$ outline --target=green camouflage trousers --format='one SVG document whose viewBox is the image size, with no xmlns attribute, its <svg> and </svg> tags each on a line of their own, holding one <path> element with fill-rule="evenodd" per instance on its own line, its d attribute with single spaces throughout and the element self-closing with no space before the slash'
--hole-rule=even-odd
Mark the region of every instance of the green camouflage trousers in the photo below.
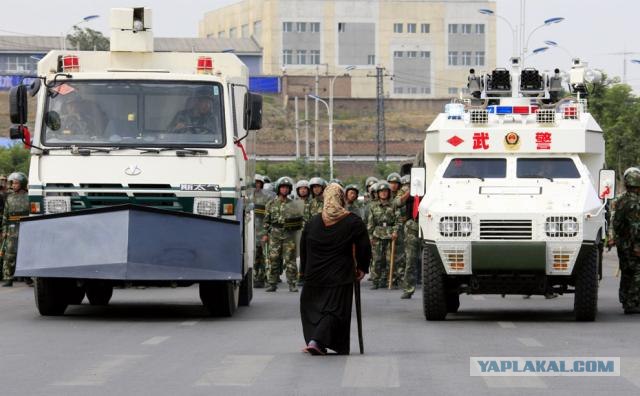
<svg viewBox="0 0 640 396">
<path fill-rule="evenodd" d="M 13 280 L 13 276 L 15 271 L 16 264 L 16 260 L 18 241 L 18 231 L 19 227 L 17 224 L 13 224 L 8 227 L 7 235 L 4 248 L 3 265 L 3 280 Z"/>
<path fill-rule="evenodd" d="M 294 236 L 294 232 L 288 231 L 278 231 L 269 233 L 268 250 L 268 259 L 267 280 L 270 285 L 276 285 L 282 271 L 286 271 L 287 282 L 291 285 L 295 285 L 297 281 L 298 270 L 296 264 L 296 246 Z"/>
<path fill-rule="evenodd" d="M 376 277 L 373 280 L 374 284 L 381 288 L 386 288 L 388 285 L 388 281 L 391 252 L 391 239 L 382 239 L 374 238 L 372 241 L 373 247 L 373 269 Z"/>
<path fill-rule="evenodd" d="M 376 254 L 376 248 L 377 240 L 373 237 L 371 233 L 369 233 L 369 237 L 372 249 L 372 256 L 370 264 L 369 273 L 369 280 L 373 282 L 377 282 L 378 276 L 378 275 L 375 270 Z"/>
<path fill-rule="evenodd" d="M 394 264 L 393 285 L 401 286 L 402 281 L 405 268 L 406 259 L 405 258 L 405 238 L 404 225 L 402 225 L 398 233 L 398 237 L 395 243 L 395 257 Z"/>
<path fill-rule="evenodd" d="M 404 227 L 405 243 L 405 264 L 403 281 L 402 286 L 404 292 L 409 293 L 414 293 L 416 288 L 416 283 L 419 259 L 420 246 L 419 233 L 419 227 L 417 221 L 411 219 L 406 222 Z"/>
<path fill-rule="evenodd" d="M 619 293 L 619 297 L 624 309 L 629 309 L 640 308 L 640 257 L 633 255 L 627 255 L 626 260 L 620 262 L 621 275 Z"/>
<path fill-rule="evenodd" d="M 259 282 L 264 283 L 266 280 L 266 268 L 264 251 L 263 247 L 264 243 L 261 242 L 257 243 L 256 242 L 255 251 L 254 263 L 253 268 L 254 282 Z"/>
</svg>

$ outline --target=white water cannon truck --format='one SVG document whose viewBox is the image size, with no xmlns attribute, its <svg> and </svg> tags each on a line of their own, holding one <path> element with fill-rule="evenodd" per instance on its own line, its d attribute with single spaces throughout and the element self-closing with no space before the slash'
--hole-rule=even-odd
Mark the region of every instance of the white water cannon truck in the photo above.
<svg viewBox="0 0 640 396">
<path fill-rule="evenodd" d="M 151 13 L 149 8 L 120 8 L 111 10 L 110 51 L 54 50 L 40 60 L 33 85 L 15 87 L 10 94 L 13 139 L 22 139 L 31 151 L 28 193 L 32 215 L 21 221 L 16 276 L 34 278 L 36 305 L 41 315 L 63 315 L 68 305 L 81 303 L 86 295 L 92 305 L 108 305 L 115 286 L 187 286 L 198 283 L 201 301 L 213 316 L 231 316 L 239 305 L 249 305 L 252 295 L 253 225 L 243 206 L 250 169 L 242 141 L 253 130 L 261 129 L 263 98 L 248 91 L 248 69 L 233 53 L 182 53 L 154 52 Z M 27 94 L 38 96 L 34 131 L 27 133 Z"/>
<path fill-rule="evenodd" d="M 412 188 L 416 195 L 424 195 L 419 208 L 420 233 L 423 243 L 423 298 L 424 314 L 427 320 L 442 320 L 459 309 L 459 294 L 537 295 L 574 294 L 574 313 L 578 321 L 593 321 L 597 313 L 598 284 L 602 274 L 603 241 L 606 234 L 606 202 L 615 195 L 615 172 L 605 169 L 605 147 L 602 129 L 588 111 L 586 77 L 590 72 L 580 60 L 574 59 L 568 82 L 570 95 L 561 97 L 565 80 L 558 69 L 548 75 L 531 68 L 522 68 L 519 58 L 512 58 L 511 70 L 497 69 L 483 76 L 476 75 L 472 68 L 469 78 L 470 97 L 448 104 L 426 131 L 423 166 L 412 169 Z"/>
</svg>

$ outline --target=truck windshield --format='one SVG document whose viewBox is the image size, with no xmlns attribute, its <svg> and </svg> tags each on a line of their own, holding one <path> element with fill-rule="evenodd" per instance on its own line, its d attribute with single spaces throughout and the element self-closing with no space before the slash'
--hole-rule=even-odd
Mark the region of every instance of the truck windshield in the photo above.
<svg viewBox="0 0 640 396">
<path fill-rule="evenodd" d="M 571 179 L 580 178 L 579 172 L 573 160 L 569 158 L 519 158 L 517 161 L 517 178 L 544 178 L 552 180 L 556 178 L 569 178 Z"/>
<path fill-rule="evenodd" d="M 49 88 L 43 125 L 43 142 L 48 145 L 57 146 L 75 145 L 134 146 L 153 147 L 157 146 L 222 147 L 225 143 L 222 89 L 221 84 L 209 83 L 115 81 L 66 81 Z"/>
<path fill-rule="evenodd" d="M 477 178 L 483 180 L 486 178 L 506 178 L 506 159 L 502 158 L 453 158 L 449 164 L 444 174 L 443 178 Z"/>
</svg>

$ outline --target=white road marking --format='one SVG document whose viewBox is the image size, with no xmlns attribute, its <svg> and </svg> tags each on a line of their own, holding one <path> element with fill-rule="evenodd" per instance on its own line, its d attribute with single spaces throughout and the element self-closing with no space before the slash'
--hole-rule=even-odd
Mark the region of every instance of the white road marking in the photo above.
<svg viewBox="0 0 640 396">
<path fill-rule="evenodd" d="M 485 300 L 485 297 L 481 295 L 472 295 L 472 299 L 477 301 L 481 301 Z"/>
<path fill-rule="evenodd" d="M 621 376 L 634 385 L 640 388 L 640 358 L 621 358 Z"/>
<path fill-rule="evenodd" d="M 515 329 L 516 327 L 516 325 L 512 322 L 504 322 L 500 321 L 498 322 L 497 322 L 500 327 L 506 329 Z"/>
<path fill-rule="evenodd" d="M 211 385 L 222 386 L 251 386 L 263 372 L 274 357 L 274 355 L 227 355 L 217 366 L 203 375 L 195 384 L 197 386 L 207 386 Z"/>
<path fill-rule="evenodd" d="M 182 326 L 193 326 L 200 322 L 200 320 L 192 320 L 190 321 L 185 321 L 180 324 Z"/>
<path fill-rule="evenodd" d="M 539 377 L 483 377 L 485 384 L 490 388 L 547 388 L 546 383 Z"/>
<path fill-rule="evenodd" d="M 141 345 L 159 345 L 171 337 L 169 336 L 155 336 L 142 342 Z"/>
<path fill-rule="evenodd" d="M 345 369 L 342 382 L 342 387 L 367 388 L 390 388 L 399 387 L 399 371 L 397 358 L 393 357 L 375 357 L 353 356 L 347 358 Z"/>
<path fill-rule="evenodd" d="M 72 380 L 54 383 L 54 385 L 67 386 L 90 386 L 103 385 L 113 376 L 125 370 L 126 367 L 131 365 L 147 356 L 148 355 L 107 355 L 107 360 L 90 367 L 82 374 Z"/>
<path fill-rule="evenodd" d="M 544 345 L 537 340 L 533 338 L 525 337 L 521 338 L 517 338 L 518 341 L 524 345 L 528 347 L 541 347 Z"/>
</svg>

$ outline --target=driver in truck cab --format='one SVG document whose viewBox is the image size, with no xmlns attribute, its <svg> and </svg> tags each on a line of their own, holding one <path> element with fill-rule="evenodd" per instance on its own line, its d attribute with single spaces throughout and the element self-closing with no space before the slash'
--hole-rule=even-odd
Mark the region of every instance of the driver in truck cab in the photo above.
<svg viewBox="0 0 640 396">
<path fill-rule="evenodd" d="M 207 88 L 206 92 L 200 91 L 194 96 L 188 98 L 184 109 L 178 112 L 170 124 L 169 130 L 175 133 L 213 134 L 214 130 L 218 129 L 219 122 L 213 110 L 213 99 L 210 95 Z"/>
<path fill-rule="evenodd" d="M 69 101 L 65 102 L 61 108 L 60 123 L 60 129 L 63 136 L 77 137 L 91 139 L 102 135 L 106 125 L 107 121 L 105 113 L 101 110 L 99 106 L 93 102 L 84 99 L 78 95 L 74 95 Z"/>
</svg>

